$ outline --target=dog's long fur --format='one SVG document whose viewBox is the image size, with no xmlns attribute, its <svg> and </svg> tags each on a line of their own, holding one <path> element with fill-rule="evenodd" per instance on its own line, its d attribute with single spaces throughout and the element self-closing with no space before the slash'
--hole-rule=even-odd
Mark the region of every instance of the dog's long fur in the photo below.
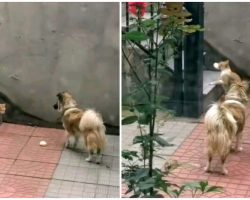
<svg viewBox="0 0 250 200">
<path fill-rule="evenodd" d="M 227 170 L 224 164 L 232 146 L 232 141 L 235 136 L 236 140 L 235 151 L 241 151 L 242 149 L 241 145 L 242 133 L 245 123 L 245 108 L 244 104 L 248 101 L 246 92 L 249 85 L 244 82 L 238 82 L 232 84 L 230 88 L 223 101 L 213 104 L 211 108 L 207 112 L 205 116 L 205 124 L 207 132 L 207 140 L 206 138 L 207 146 L 207 150 L 208 162 L 205 171 L 211 171 L 211 162 L 214 155 L 217 154 L 219 155 L 222 163 L 222 174 L 228 174 Z"/>
<path fill-rule="evenodd" d="M 227 61 L 222 61 L 218 63 L 214 63 L 214 68 L 215 68 L 221 71 L 220 78 L 219 80 L 212 82 L 209 84 L 215 85 L 220 84 L 218 85 L 222 85 L 225 91 L 227 92 L 231 85 L 232 84 L 236 82 L 240 82 L 241 80 L 240 76 L 236 73 L 232 71 L 229 64 L 229 60 L 225 60 Z"/>
<path fill-rule="evenodd" d="M 72 145 L 70 142 L 70 137 L 73 137 L 75 140 L 73 147 L 76 147 L 79 138 L 83 136 L 84 140 L 85 146 L 89 153 L 89 157 L 85 160 L 92 161 L 94 154 L 97 154 L 96 161 L 98 163 L 100 163 L 101 155 L 104 149 L 106 144 L 105 127 L 102 118 L 100 114 L 94 110 L 90 109 L 85 110 L 77 108 L 77 104 L 71 95 L 67 92 L 62 92 L 57 95 L 59 101 L 53 107 L 61 112 L 62 112 L 62 122 L 64 127 L 68 134 L 68 141 L 66 146 L 72 147 Z"/>
<path fill-rule="evenodd" d="M 246 81 L 242 81 L 238 82 L 239 81 L 232 83 L 229 89 L 229 90 L 225 96 L 225 100 L 234 100 L 239 101 L 245 105 L 247 104 L 248 100 L 247 92 L 249 87 L 249 83 Z"/>
</svg>

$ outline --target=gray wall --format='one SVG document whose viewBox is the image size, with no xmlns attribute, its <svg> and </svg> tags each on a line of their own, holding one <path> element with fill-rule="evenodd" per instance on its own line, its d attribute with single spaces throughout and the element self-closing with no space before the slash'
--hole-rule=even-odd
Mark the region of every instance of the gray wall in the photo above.
<svg viewBox="0 0 250 200">
<path fill-rule="evenodd" d="M 217 3 L 209 2 L 205 4 L 205 38 L 208 43 L 220 53 L 229 58 L 237 67 L 241 72 L 245 73 L 250 77 L 250 55 L 249 57 L 250 48 L 250 2 L 237 3 L 225 2 Z"/>
<path fill-rule="evenodd" d="M 70 91 L 75 96 L 81 107 L 93 107 L 102 113 L 105 121 L 112 125 L 119 125 L 119 3 L 0 3 L 0 91 L 6 95 L 26 112 L 48 121 L 56 121 L 58 114 L 52 109 L 52 105 L 56 100 L 56 94 L 61 91 L 66 90 Z"/>
</svg>

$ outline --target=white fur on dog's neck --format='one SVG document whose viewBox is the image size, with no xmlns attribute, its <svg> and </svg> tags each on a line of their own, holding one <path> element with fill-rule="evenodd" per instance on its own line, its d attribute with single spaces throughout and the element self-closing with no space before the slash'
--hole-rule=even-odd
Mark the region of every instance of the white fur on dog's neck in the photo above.
<svg viewBox="0 0 250 200">
<path fill-rule="evenodd" d="M 76 110 L 80 110 L 78 108 L 74 107 L 70 108 L 68 108 L 64 113 L 64 115 L 66 115 L 71 112 Z"/>
<path fill-rule="evenodd" d="M 225 75 L 230 76 L 230 73 L 232 73 L 231 69 L 227 68 L 222 70 L 221 71 L 221 77 Z"/>
</svg>

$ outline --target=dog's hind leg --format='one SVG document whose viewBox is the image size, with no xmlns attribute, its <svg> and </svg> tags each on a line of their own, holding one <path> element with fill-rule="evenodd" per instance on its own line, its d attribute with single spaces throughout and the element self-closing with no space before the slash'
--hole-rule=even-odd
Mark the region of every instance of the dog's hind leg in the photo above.
<svg viewBox="0 0 250 200">
<path fill-rule="evenodd" d="M 90 150 L 88 158 L 84 159 L 88 162 L 91 162 L 93 158 L 93 152 L 91 151 Z"/>
<path fill-rule="evenodd" d="M 76 149 L 79 139 L 79 135 L 76 135 L 75 138 L 73 145 L 73 148 Z"/>
<path fill-rule="evenodd" d="M 242 135 L 242 133 L 238 133 L 236 136 L 236 143 L 235 150 L 239 152 L 241 152 L 243 149 L 241 145 Z"/>
<path fill-rule="evenodd" d="M 207 163 L 205 169 L 204 167 L 205 172 L 212 172 L 211 167 L 212 158 L 212 154 L 208 152 L 208 158 Z"/>
<path fill-rule="evenodd" d="M 101 150 L 99 149 L 97 149 L 96 162 L 98 164 L 100 164 L 102 159 Z"/>
<path fill-rule="evenodd" d="M 66 148 L 70 148 L 70 137 L 71 137 L 69 133 L 67 133 L 66 141 L 65 146 Z"/>
<path fill-rule="evenodd" d="M 66 148 L 74 148 L 74 144 L 76 139 L 74 135 L 70 134 L 68 134 L 66 144 L 65 143 Z"/>
<path fill-rule="evenodd" d="M 228 155 L 228 154 L 221 156 L 222 170 L 221 168 L 222 171 L 220 172 L 224 175 L 227 175 L 228 173 L 228 171 L 225 166 L 225 162 Z"/>
</svg>

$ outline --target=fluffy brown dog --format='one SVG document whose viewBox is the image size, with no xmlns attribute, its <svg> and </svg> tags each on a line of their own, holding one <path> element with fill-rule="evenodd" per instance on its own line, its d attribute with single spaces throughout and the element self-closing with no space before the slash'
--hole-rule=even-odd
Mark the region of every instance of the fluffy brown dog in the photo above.
<svg viewBox="0 0 250 200">
<path fill-rule="evenodd" d="M 229 63 L 229 60 L 228 60 L 217 63 L 214 63 L 213 67 L 221 71 L 220 78 L 219 80 L 212 82 L 209 84 L 215 85 L 220 84 L 218 85 L 222 85 L 225 91 L 227 92 L 230 87 L 232 83 L 236 82 L 240 82 L 241 80 L 240 76 L 232 71 L 231 70 Z"/>
<path fill-rule="evenodd" d="M 207 136 L 206 140 L 207 144 L 207 151 L 208 161 L 204 171 L 211 172 L 211 163 L 212 159 L 215 154 L 219 154 L 221 160 L 222 166 L 221 173 L 225 174 L 229 173 L 225 167 L 225 162 L 228 155 L 232 146 L 232 141 L 235 136 L 236 138 L 236 144 L 234 149 L 237 151 L 242 151 L 241 142 L 242 137 L 242 133 L 245 123 L 245 106 L 243 105 L 247 103 L 247 97 L 246 92 L 249 85 L 244 82 L 239 82 L 231 85 L 229 90 L 224 99 L 220 102 L 213 104 L 211 108 L 207 112 L 205 116 L 205 124 L 207 131 Z"/>
<path fill-rule="evenodd" d="M 73 99 L 72 95 L 67 92 L 63 92 L 58 94 L 57 93 L 58 102 L 54 105 L 54 109 L 55 109 L 62 113 L 62 122 L 64 127 L 67 132 L 68 138 L 66 145 L 68 147 L 76 147 L 77 144 L 80 137 L 83 137 L 84 139 L 85 146 L 89 153 L 89 157 L 85 161 L 93 161 L 93 155 L 96 155 L 96 163 L 101 163 L 101 153 L 103 152 L 106 142 L 105 131 L 105 127 L 101 115 L 92 109 L 88 109 L 84 110 L 77 108 L 77 102 Z M 70 137 L 74 138 L 73 144 L 71 144 Z"/>
</svg>

